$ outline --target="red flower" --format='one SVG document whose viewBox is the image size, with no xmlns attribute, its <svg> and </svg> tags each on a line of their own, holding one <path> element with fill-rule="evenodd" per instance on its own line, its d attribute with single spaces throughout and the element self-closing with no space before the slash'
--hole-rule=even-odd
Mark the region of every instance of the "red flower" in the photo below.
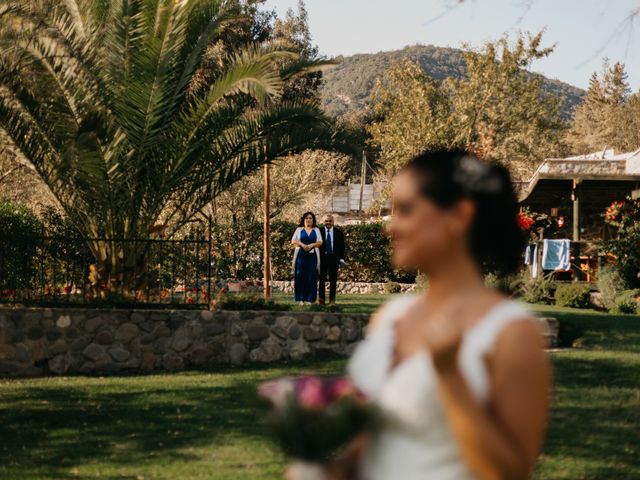
<svg viewBox="0 0 640 480">
<path fill-rule="evenodd" d="M 535 224 L 535 220 L 532 218 L 521 212 L 519 212 L 517 216 L 517 221 L 520 228 L 520 229 L 528 231 Z"/>
<path fill-rule="evenodd" d="M 607 209 L 605 213 L 605 220 L 609 222 L 615 222 L 621 216 L 622 210 L 624 206 L 624 202 L 619 202 L 615 201 Z"/>
</svg>

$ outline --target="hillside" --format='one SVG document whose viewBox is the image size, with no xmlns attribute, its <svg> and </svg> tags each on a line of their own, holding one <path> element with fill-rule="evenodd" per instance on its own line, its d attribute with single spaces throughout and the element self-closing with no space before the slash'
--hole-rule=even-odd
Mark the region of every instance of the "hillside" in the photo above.
<svg viewBox="0 0 640 480">
<path fill-rule="evenodd" d="M 325 82 L 321 93 L 323 105 L 329 114 L 338 116 L 353 109 L 359 109 L 363 107 L 376 80 L 394 63 L 404 58 L 417 62 L 433 77 L 439 80 L 449 77 L 460 78 L 466 74 L 466 66 L 462 50 L 453 48 L 418 45 L 399 50 L 372 54 L 357 54 L 350 57 L 338 57 L 339 65 L 324 73 Z M 568 118 L 575 107 L 581 100 L 585 92 L 581 89 L 563 82 L 544 77 L 546 90 L 561 97 L 564 116 Z"/>
</svg>

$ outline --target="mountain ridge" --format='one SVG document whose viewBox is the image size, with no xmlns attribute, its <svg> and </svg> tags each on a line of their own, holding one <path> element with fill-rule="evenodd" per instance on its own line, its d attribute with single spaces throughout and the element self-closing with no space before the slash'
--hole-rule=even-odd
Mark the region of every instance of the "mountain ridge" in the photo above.
<svg viewBox="0 0 640 480">
<path fill-rule="evenodd" d="M 462 49 L 429 45 L 412 45 L 401 49 L 336 57 L 340 62 L 337 66 L 324 72 L 324 79 L 320 94 L 322 104 L 328 114 L 338 116 L 364 107 L 377 78 L 383 75 L 384 71 L 397 62 L 405 58 L 420 64 L 427 73 L 437 80 L 442 80 L 449 77 L 460 78 L 466 75 L 466 63 Z M 563 117 L 567 119 L 571 117 L 573 110 L 582 101 L 585 91 L 580 88 L 556 79 L 551 79 L 539 73 L 527 72 L 533 76 L 543 77 L 545 91 L 560 97 Z"/>
</svg>

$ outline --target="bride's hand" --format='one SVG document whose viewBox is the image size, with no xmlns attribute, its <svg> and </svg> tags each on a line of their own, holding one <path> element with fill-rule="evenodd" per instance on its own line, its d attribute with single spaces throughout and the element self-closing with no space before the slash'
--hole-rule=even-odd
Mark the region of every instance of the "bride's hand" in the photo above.
<svg viewBox="0 0 640 480">
<path fill-rule="evenodd" d="M 461 312 L 461 305 L 452 305 L 436 317 L 431 319 L 425 326 L 422 333 L 425 344 L 431 355 L 435 368 L 440 371 L 446 371 L 450 370 L 456 366 L 458 352 L 461 344 L 463 332 L 459 322 L 455 319 Z"/>
</svg>

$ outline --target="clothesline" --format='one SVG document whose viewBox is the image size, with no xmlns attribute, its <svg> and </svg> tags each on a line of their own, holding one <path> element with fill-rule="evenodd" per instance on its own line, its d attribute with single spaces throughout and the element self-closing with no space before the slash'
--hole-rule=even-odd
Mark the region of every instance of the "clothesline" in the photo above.
<svg viewBox="0 0 640 480">
<path fill-rule="evenodd" d="M 531 274 L 533 278 L 537 277 L 540 271 L 569 272 L 576 270 L 583 270 L 580 261 L 583 257 L 579 256 L 576 258 L 572 251 L 572 246 L 576 244 L 592 244 L 597 242 L 581 241 L 574 241 L 567 239 L 542 239 L 544 240 L 533 241 L 528 244 L 524 256 L 524 263 L 531 267 Z M 542 255 L 539 254 L 539 248 L 542 244 Z M 589 255 L 583 258 L 590 259 Z"/>
</svg>

